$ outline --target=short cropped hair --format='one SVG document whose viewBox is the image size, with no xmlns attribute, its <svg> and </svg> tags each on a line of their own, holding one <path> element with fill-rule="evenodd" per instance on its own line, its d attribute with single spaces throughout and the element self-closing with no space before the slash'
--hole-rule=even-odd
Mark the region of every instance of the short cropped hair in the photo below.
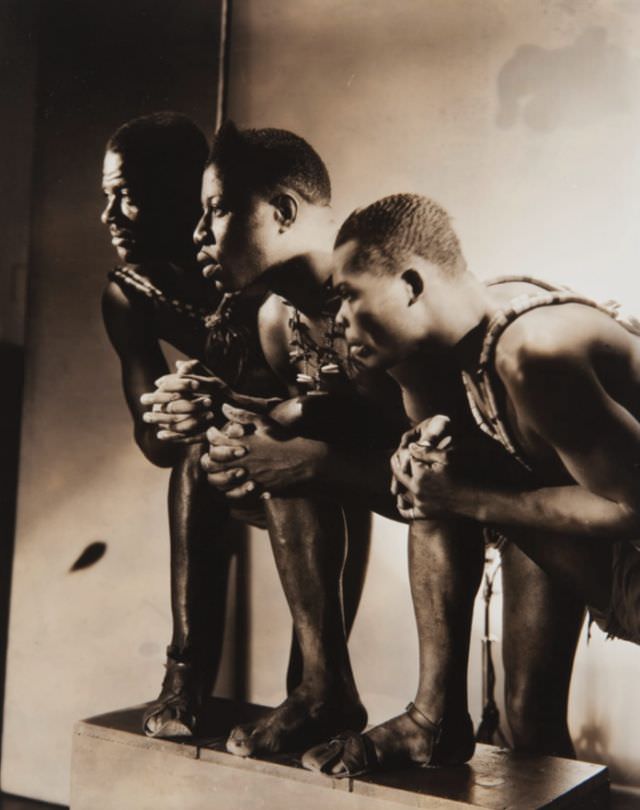
<svg viewBox="0 0 640 810">
<path fill-rule="evenodd" d="M 199 198 L 202 175 L 206 162 L 209 147 L 203 132 L 185 115 L 170 111 L 162 111 L 132 119 L 118 128 L 108 140 L 105 150 L 120 153 L 128 164 L 127 173 L 133 172 L 145 189 L 163 189 Z"/>
<path fill-rule="evenodd" d="M 354 262 L 354 269 L 361 269 L 373 262 L 385 272 L 393 273 L 402 259 L 410 254 L 418 255 L 453 275 L 464 269 L 465 264 L 458 238 L 451 225 L 449 215 L 438 203 L 421 195 L 407 193 L 392 195 L 381 199 L 364 208 L 357 209 L 345 220 L 338 233 L 335 243 L 336 248 L 352 240 L 359 241 L 359 250 Z"/>
<path fill-rule="evenodd" d="M 331 184 L 327 168 L 320 157 L 307 141 L 291 132 L 272 128 L 239 130 L 232 121 L 227 121 L 221 127 L 215 137 L 207 164 L 214 165 L 229 182 L 231 187 L 271 194 L 279 188 L 287 188 L 295 191 L 304 199 L 312 204 L 326 206 L 331 203 Z"/>
</svg>

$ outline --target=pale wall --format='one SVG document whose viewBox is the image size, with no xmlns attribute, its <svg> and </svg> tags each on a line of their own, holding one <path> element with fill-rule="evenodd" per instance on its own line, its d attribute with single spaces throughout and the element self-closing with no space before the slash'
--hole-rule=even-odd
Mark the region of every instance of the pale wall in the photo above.
<svg viewBox="0 0 640 810">
<path fill-rule="evenodd" d="M 640 286 L 636 278 L 640 248 L 640 153 L 638 149 L 640 116 L 640 4 L 632 0 L 576 2 L 569 0 L 398 0 L 237 0 L 234 4 L 229 115 L 241 126 L 284 126 L 308 138 L 328 163 L 333 179 L 338 220 L 354 207 L 394 191 L 419 191 L 434 197 L 452 212 L 470 265 L 482 277 L 511 273 L 545 276 L 599 296 L 619 296 L 640 312 Z M 373 720 L 397 711 L 412 697 L 416 679 L 415 631 L 407 591 L 404 530 L 381 520 L 377 525 L 368 585 L 352 644 L 355 670 Z M 597 629 L 590 646 L 580 648 L 571 704 L 571 727 L 585 758 L 606 758 L 616 779 L 640 785 L 640 697 L 636 687 L 640 650 L 622 642 L 604 642 Z M 288 639 L 287 613 L 265 541 L 254 539 L 252 670 L 253 695 L 264 702 L 280 700 Z M 478 633 L 473 639 L 472 706 L 477 719 L 479 708 Z"/>
</svg>

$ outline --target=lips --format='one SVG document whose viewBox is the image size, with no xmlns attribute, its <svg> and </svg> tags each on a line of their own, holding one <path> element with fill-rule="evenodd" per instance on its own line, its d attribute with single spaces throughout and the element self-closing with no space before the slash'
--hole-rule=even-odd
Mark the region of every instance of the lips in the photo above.
<svg viewBox="0 0 640 810">
<path fill-rule="evenodd" d="M 362 361 L 373 354 L 372 350 L 368 347 L 363 344 L 357 343 L 349 343 L 349 353 L 351 358 L 358 361 Z"/>
<path fill-rule="evenodd" d="M 215 258 L 200 250 L 197 255 L 197 261 L 200 267 L 202 275 L 208 280 L 213 282 L 215 286 L 220 292 L 224 291 L 224 284 L 221 277 L 222 269 L 221 265 Z"/>
<path fill-rule="evenodd" d="M 135 242 L 135 240 L 132 234 L 128 232 L 118 231 L 112 231 L 110 232 L 111 236 L 111 240 L 112 244 L 116 247 L 120 247 L 127 248 L 133 246 Z"/>
</svg>

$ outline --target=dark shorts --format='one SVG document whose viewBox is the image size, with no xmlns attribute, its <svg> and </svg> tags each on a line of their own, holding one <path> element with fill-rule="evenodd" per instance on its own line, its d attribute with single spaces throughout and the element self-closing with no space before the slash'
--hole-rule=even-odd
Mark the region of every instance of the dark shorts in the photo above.
<svg viewBox="0 0 640 810">
<path fill-rule="evenodd" d="M 612 585 L 610 605 L 606 615 L 594 609 L 590 609 L 592 617 L 601 629 L 607 633 L 609 637 L 614 637 L 640 644 L 640 550 L 629 541 L 621 541 L 614 544 L 612 562 Z"/>
</svg>

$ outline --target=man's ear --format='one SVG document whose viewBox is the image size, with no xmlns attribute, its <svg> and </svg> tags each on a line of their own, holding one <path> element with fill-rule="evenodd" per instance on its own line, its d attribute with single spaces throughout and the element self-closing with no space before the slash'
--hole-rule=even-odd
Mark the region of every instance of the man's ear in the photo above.
<svg viewBox="0 0 640 810">
<path fill-rule="evenodd" d="M 274 215 L 277 222 L 279 223 L 281 232 L 290 227 L 296 220 L 298 215 L 298 203 L 293 195 L 286 193 L 280 193 L 273 197 L 270 202 L 274 209 Z"/>
<path fill-rule="evenodd" d="M 424 291 L 424 282 L 421 275 L 415 270 L 410 268 L 401 273 L 401 278 L 409 289 L 410 296 L 409 299 L 409 305 L 414 304 L 422 294 Z"/>
</svg>

